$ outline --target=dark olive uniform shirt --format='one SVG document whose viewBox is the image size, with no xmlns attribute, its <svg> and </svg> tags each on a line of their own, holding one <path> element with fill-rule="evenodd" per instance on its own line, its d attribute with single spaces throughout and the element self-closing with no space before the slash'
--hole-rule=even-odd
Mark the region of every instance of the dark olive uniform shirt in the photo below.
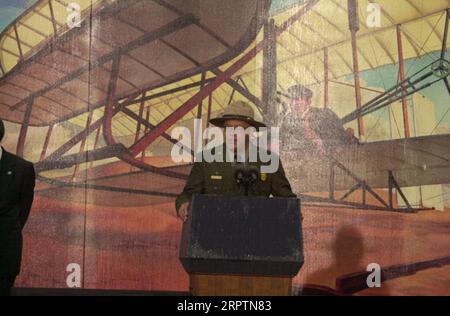
<svg viewBox="0 0 450 316">
<path fill-rule="evenodd" d="M 224 162 L 206 162 L 203 158 L 203 161 L 195 162 L 182 192 L 176 199 L 176 206 L 177 212 L 182 204 L 189 202 L 194 194 L 207 194 L 231 196 L 241 196 L 245 195 L 245 189 L 237 184 L 234 178 L 233 162 L 226 162 L 224 157 Z M 286 176 L 282 166 L 281 161 L 279 161 L 278 169 L 273 173 L 265 173 L 261 172 L 261 166 L 271 164 L 261 162 L 258 154 L 258 162 L 248 162 L 249 165 L 257 167 L 259 171 L 257 181 L 250 186 L 249 191 L 249 196 L 260 196 L 291 197 L 295 198 L 297 195 L 292 192 L 291 186 Z M 215 148 L 223 153 L 224 146 Z"/>
</svg>

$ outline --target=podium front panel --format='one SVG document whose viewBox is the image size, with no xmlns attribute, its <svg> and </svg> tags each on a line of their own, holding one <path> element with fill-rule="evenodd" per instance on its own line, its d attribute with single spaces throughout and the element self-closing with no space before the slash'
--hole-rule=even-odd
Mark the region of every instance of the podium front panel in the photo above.
<svg viewBox="0 0 450 316">
<path fill-rule="evenodd" d="M 203 273 L 261 275 L 292 276 L 296 275 L 303 263 L 303 245 L 301 227 L 299 200 L 295 198 L 277 198 L 233 196 L 195 195 L 190 205 L 189 216 L 183 227 L 180 255 L 180 259 L 187 273 Z"/>
</svg>

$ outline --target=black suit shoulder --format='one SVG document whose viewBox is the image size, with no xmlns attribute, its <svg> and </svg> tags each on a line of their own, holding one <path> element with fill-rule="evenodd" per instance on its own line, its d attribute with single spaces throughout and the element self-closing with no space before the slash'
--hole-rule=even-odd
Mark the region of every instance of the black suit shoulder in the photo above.
<svg viewBox="0 0 450 316">
<path fill-rule="evenodd" d="M 5 155 L 5 159 L 18 165 L 22 166 L 26 168 L 34 167 L 34 165 L 33 163 L 18 156 L 6 151 L 3 151 L 3 155 Z"/>
</svg>

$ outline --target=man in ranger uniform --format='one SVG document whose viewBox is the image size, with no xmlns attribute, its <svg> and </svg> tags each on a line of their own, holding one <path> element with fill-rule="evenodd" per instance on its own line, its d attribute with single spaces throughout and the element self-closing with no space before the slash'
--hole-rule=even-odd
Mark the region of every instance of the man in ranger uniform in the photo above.
<svg viewBox="0 0 450 316">
<path fill-rule="evenodd" d="M 195 194 L 210 194 L 236 196 L 263 196 L 296 197 L 291 188 L 290 184 L 285 175 L 281 162 L 278 163 L 275 172 L 269 173 L 262 172 L 264 164 L 258 155 L 257 161 L 249 161 L 249 157 L 250 147 L 255 145 L 250 143 L 248 137 L 245 138 L 245 157 L 243 157 L 238 149 L 236 134 L 233 139 L 226 139 L 226 143 L 213 148 L 223 156 L 228 149 L 234 154 L 234 158 L 232 162 L 225 159 L 221 161 L 206 162 L 204 159 L 194 162 L 194 164 L 183 191 L 176 199 L 176 207 L 178 216 L 184 221 L 188 218 L 188 207 L 192 197 Z M 247 129 L 249 126 L 258 129 L 266 125 L 256 120 L 253 109 L 249 104 L 242 101 L 238 101 L 229 105 L 221 116 L 210 120 L 210 123 L 218 127 L 223 128 L 229 127 Z M 242 161 L 249 166 L 249 170 L 257 170 L 254 174 L 256 175 L 251 185 L 246 189 L 237 181 L 236 174 L 237 166 L 236 158 L 241 155 L 241 159 L 237 159 L 238 161 Z"/>
</svg>

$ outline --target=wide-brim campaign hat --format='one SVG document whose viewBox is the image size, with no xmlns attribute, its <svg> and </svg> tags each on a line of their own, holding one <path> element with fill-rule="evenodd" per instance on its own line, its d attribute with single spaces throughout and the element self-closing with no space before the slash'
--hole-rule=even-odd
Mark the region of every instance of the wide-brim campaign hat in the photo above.
<svg viewBox="0 0 450 316">
<path fill-rule="evenodd" d="M 208 121 L 212 124 L 219 127 L 225 127 L 224 123 L 228 120 L 238 120 L 243 121 L 258 129 L 259 128 L 267 126 L 263 123 L 256 120 L 254 111 L 250 104 L 243 101 L 235 101 L 229 105 L 219 117 L 213 118 Z"/>
</svg>

